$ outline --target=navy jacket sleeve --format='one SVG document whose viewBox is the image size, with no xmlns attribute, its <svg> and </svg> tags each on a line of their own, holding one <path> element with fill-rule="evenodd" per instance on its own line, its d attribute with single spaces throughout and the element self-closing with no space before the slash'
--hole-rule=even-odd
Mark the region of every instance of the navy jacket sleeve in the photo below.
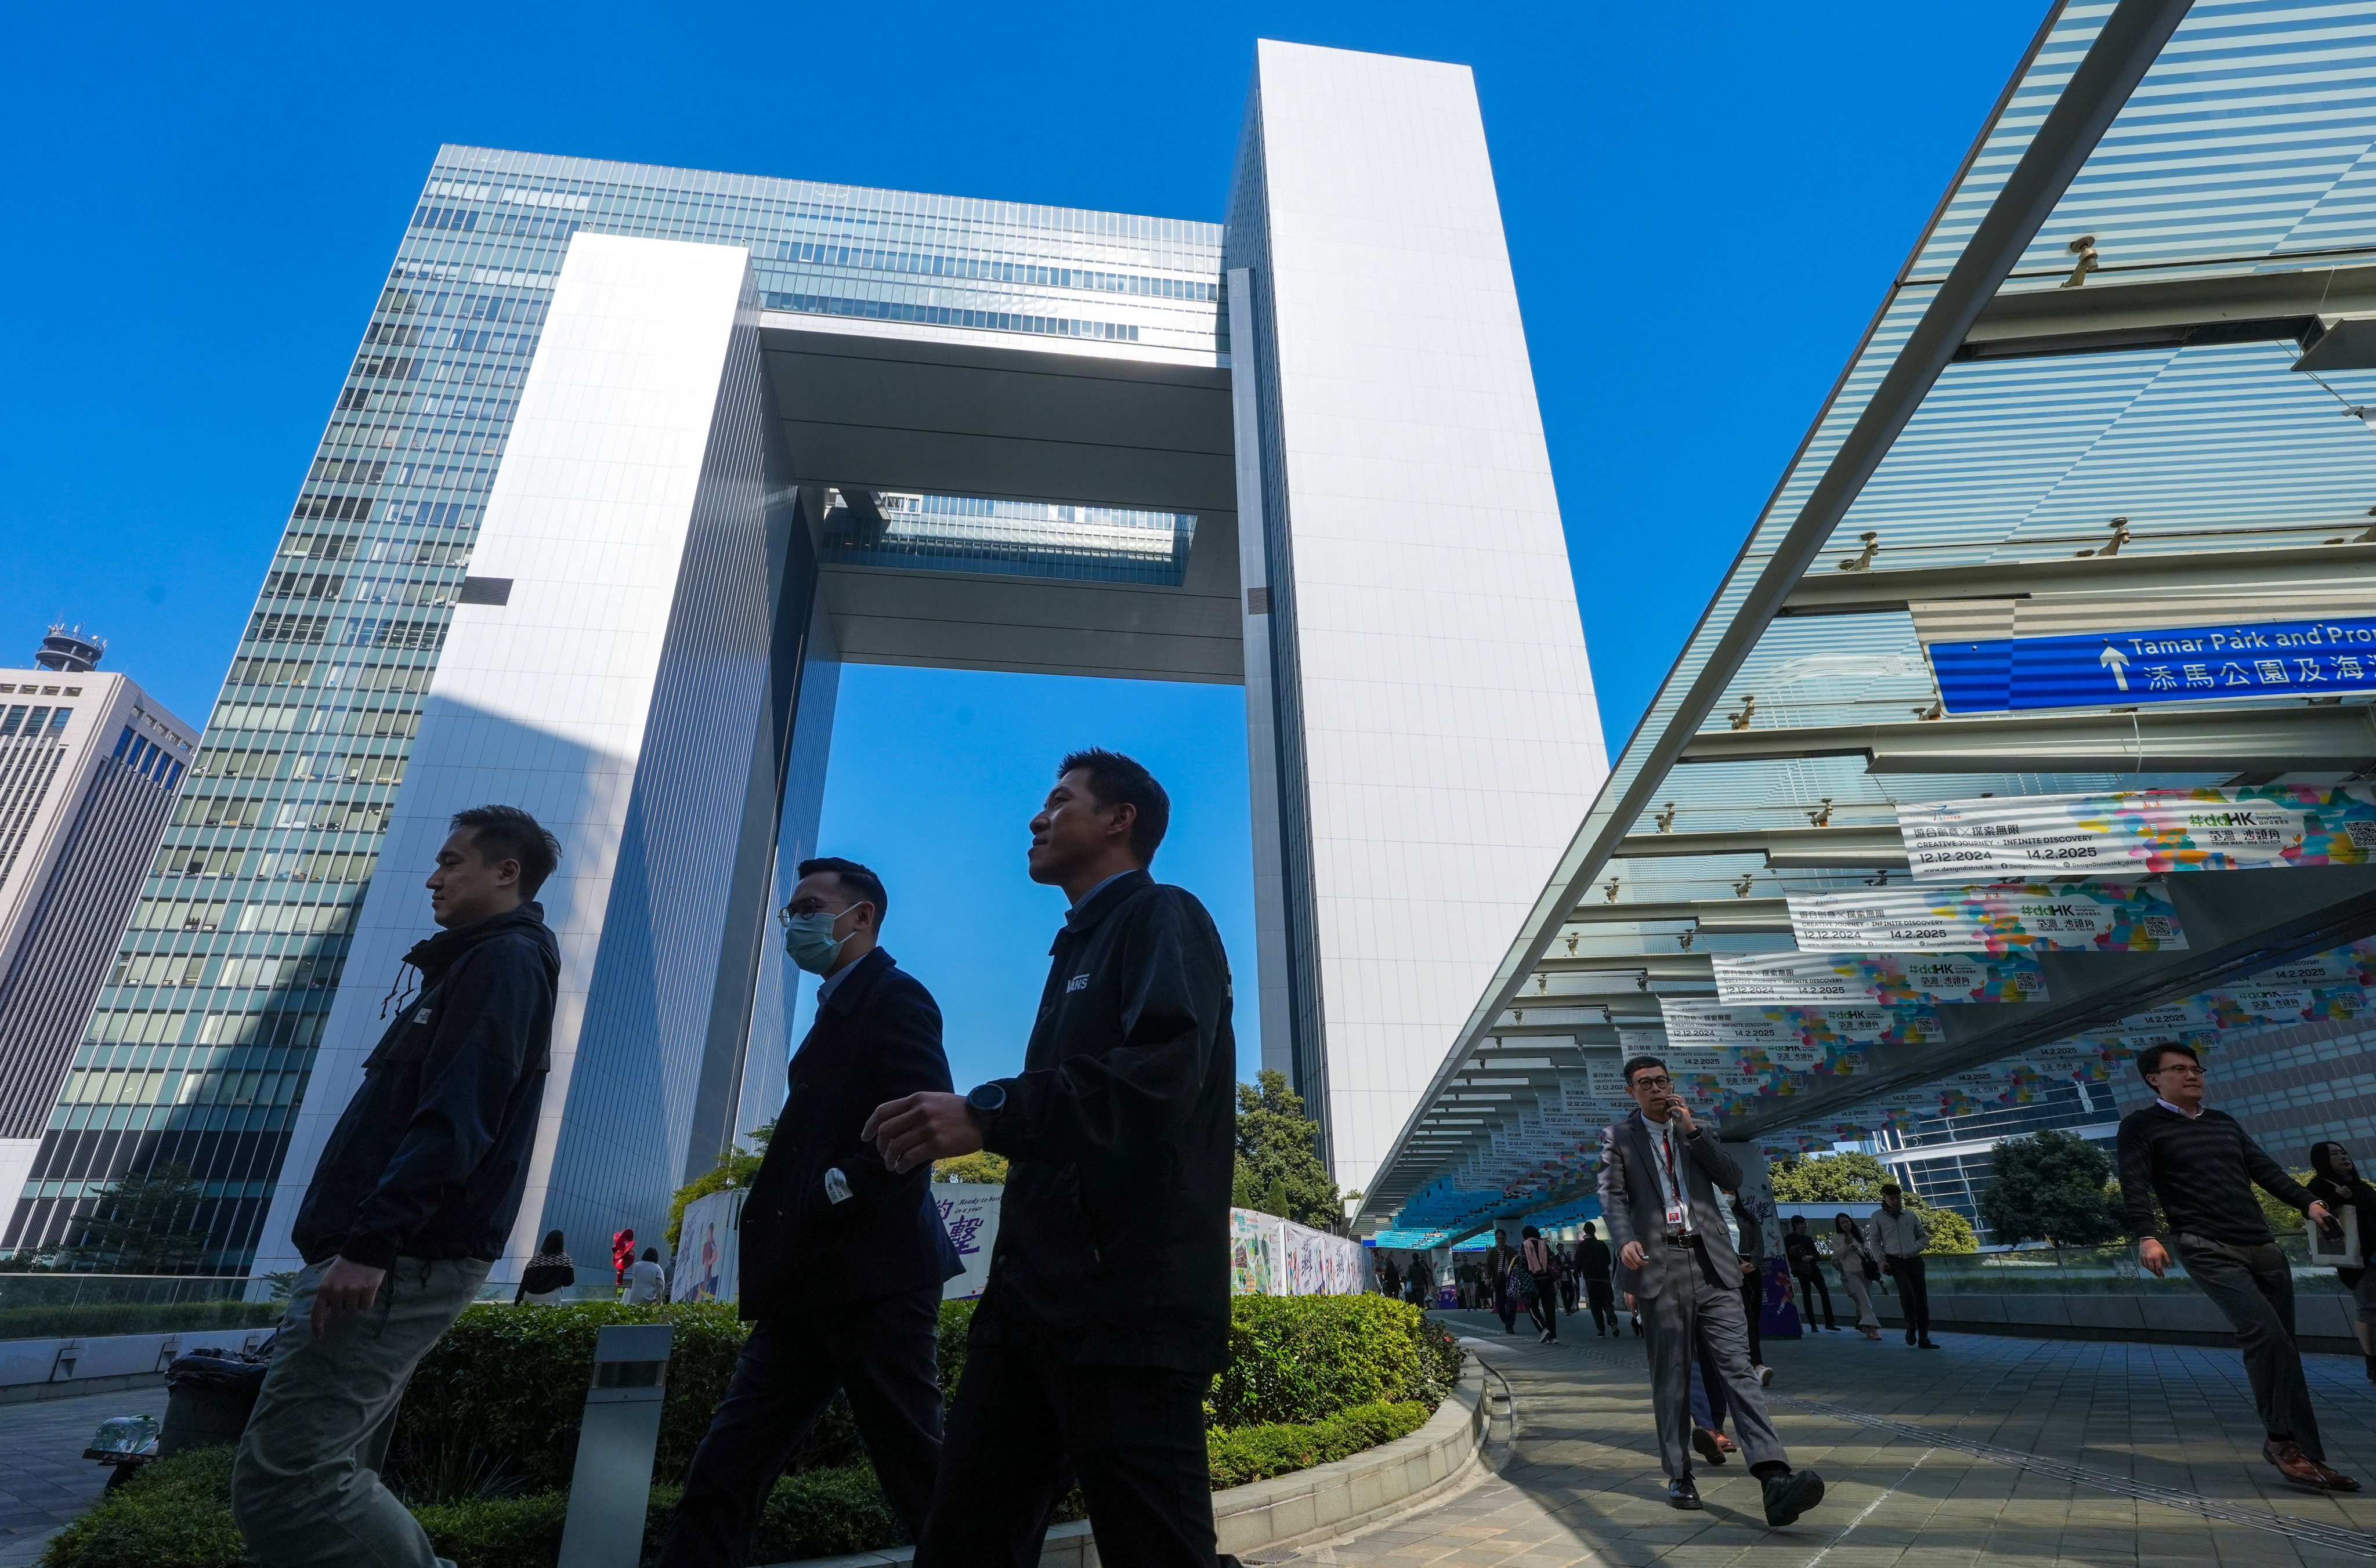
<svg viewBox="0 0 2376 1568">
<path fill-rule="evenodd" d="M 340 1255 L 369 1266 L 388 1268 L 414 1230 L 467 1181 L 493 1146 L 506 1104 L 527 1065 L 524 1057 L 532 1021 L 552 995 L 554 984 L 541 957 L 506 941 L 476 950 L 458 962 L 446 979 L 422 1064 L 419 1096 L 407 1129 L 375 1189 L 361 1203 Z"/>
<path fill-rule="evenodd" d="M 1187 1123 L 1204 1083 L 1230 995 L 1226 959 L 1216 937 L 1175 898 L 1157 898 L 1123 955 L 1127 975 L 1122 998 L 1123 1044 L 1099 1055 L 1079 1054 L 1003 1081 L 1008 1099 L 986 1146 L 1009 1158 L 1044 1161 L 1096 1161 L 1139 1153 L 1174 1135 Z"/>
<path fill-rule="evenodd" d="M 920 1092 L 950 1092 L 952 1082 L 944 1049 L 943 1020 L 935 1002 L 922 985 L 896 970 L 878 986 L 877 994 L 869 1000 L 865 1047 L 873 1063 L 875 1087 L 861 1099 L 868 1108 Z M 893 1173 L 885 1166 L 874 1145 L 857 1136 L 863 1120 L 849 1125 L 835 1157 L 852 1194 L 843 1205 L 833 1205 L 819 1181 L 798 1200 L 810 1215 L 852 1204 L 874 1206 L 894 1193 L 913 1194 L 917 1172 Z"/>
</svg>

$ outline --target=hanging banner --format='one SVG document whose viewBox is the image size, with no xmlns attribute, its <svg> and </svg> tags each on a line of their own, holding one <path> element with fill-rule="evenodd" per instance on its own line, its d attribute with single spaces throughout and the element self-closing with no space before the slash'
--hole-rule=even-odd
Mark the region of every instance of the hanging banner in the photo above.
<svg viewBox="0 0 2376 1568">
<path fill-rule="evenodd" d="M 2354 616 L 2206 626 L 2181 624 L 2051 636 L 1991 637 L 1978 640 L 1923 639 L 1946 711 L 1957 714 L 2115 705 L 2122 707 L 2249 695 L 2320 696 L 2376 688 L 2376 618 Z"/>
<path fill-rule="evenodd" d="M 2009 1066 L 1998 1065 L 1963 1071 L 1946 1075 L 1930 1086 L 1936 1094 L 1940 1115 L 1966 1116 L 2013 1103 L 2016 1087 L 2014 1073 Z"/>
<path fill-rule="evenodd" d="M 1988 886 L 1880 888 L 1834 894 L 1790 896 L 1788 902 L 1797 944 L 1802 951 L 1866 952 L 2156 951 L 2187 946 L 2174 911 L 2157 883 L 2008 883 Z"/>
<path fill-rule="evenodd" d="M 1865 1005 L 1788 1006 L 1741 1006 L 1667 997 L 1660 1001 L 1669 1039 L 1676 1045 L 1755 1052 L 1766 1063 L 1798 1071 L 1816 1071 L 1859 1046 L 1934 1043 L 1944 1036 L 1935 1010 L 1912 1006 L 1897 1008 Z"/>
<path fill-rule="evenodd" d="M 1886 1006 L 1965 1003 L 2002 1003 L 2049 1000 L 2043 970 L 2028 953 L 2015 950 L 2000 955 L 1957 954 L 1930 956 L 1895 953 L 1799 952 L 1711 956 L 1718 1002 L 1728 1004 L 1856 1005 L 1876 1004 Z"/>
<path fill-rule="evenodd" d="M 2338 789 L 2269 786 L 1981 799 L 1897 807 L 1897 816 L 1914 878 L 1930 882 L 2089 873 L 2120 876 L 2161 873 L 2366 863 L 2376 848 L 2376 792 L 2363 787 Z"/>
</svg>

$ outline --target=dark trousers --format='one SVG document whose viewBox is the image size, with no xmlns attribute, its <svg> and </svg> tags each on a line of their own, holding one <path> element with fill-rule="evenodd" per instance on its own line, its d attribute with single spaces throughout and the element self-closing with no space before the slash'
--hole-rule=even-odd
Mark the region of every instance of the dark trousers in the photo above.
<svg viewBox="0 0 2376 1568">
<path fill-rule="evenodd" d="M 1495 1310 L 1503 1322 L 1505 1332 L 1514 1332 L 1518 1305 L 1515 1289 L 1512 1277 L 1505 1275 L 1495 1282 Z"/>
<path fill-rule="evenodd" d="M 1930 1322 L 1928 1303 L 1926 1259 L 1920 1255 L 1907 1256 L 1892 1255 L 1887 1262 L 1888 1272 L 1899 1286 L 1907 1342 L 1911 1343 L 1930 1338 Z"/>
<path fill-rule="evenodd" d="M 1589 1308 L 1598 1333 L 1617 1331 L 1619 1327 L 1618 1314 L 1615 1306 L 1612 1282 L 1609 1279 L 1587 1279 L 1584 1282 Z"/>
<path fill-rule="evenodd" d="M 1556 1282 L 1538 1279 L 1535 1299 L 1530 1308 L 1530 1314 L 1537 1326 L 1555 1339 L 1558 1328 Z"/>
<path fill-rule="evenodd" d="M 1743 1261 L 1744 1276 L 1740 1289 L 1746 1322 L 1746 1336 L 1750 1359 L 1752 1364 L 1762 1365 L 1762 1324 L 1764 1280 L 1758 1260 L 1746 1257 Z"/>
<path fill-rule="evenodd" d="M 2323 1461 L 2324 1454 L 2295 1336 L 2295 1300 L 2288 1262 L 2279 1245 L 2242 1246 L 2209 1242 L 2196 1236 L 2175 1237 L 2177 1255 L 2191 1277 L 2219 1308 L 2234 1328 L 2264 1430 L 2273 1438 L 2291 1437 L 2311 1459 Z"/>
<path fill-rule="evenodd" d="M 1210 1378 L 1159 1368 L 1070 1365 L 1037 1343 L 972 1343 L 954 1399 L 933 1515 L 915 1559 L 916 1568 L 1028 1568 L 1037 1563 L 1051 1513 L 1075 1478 L 1085 1496 L 1100 1562 L 1134 1568 L 1212 1568 L 1217 1562 L 1203 1400 Z"/>
<path fill-rule="evenodd" d="M 1563 1311 L 1572 1315 L 1576 1312 L 1578 1305 L 1578 1284 L 1576 1277 L 1572 1274 L 1562 1274 L 1560 1278 L 1559 1292 Z"/>
<path fill-rule="evenodd" d="M 864 1302 L 810 1309 L 757 1322 L 738 1359 L 730 1385 L 693 1459 L 682 1502 L 659 1562 L 664 1568 L 741 1568 L 766 1495 L 838 1389 L 844 1390 L 885 1497 L 914 1538 L 924 1528 L 942 1449 L 942 1410 L 934 1360 L 940 1289 L 927 1289 Z"/>
<path fill-rule="evenodd" d="M 1747 1461 L 1752 1467 L 1787 1461 L 1787 1455 L 1766 1414 L 1762 1388 L 1752 1369 L 1739 1293 L 1732 1286 L 1707 1279 L 1694 1256 L 1689 1268 L 1669 1265 L 1655 1294 L 1637 1298 L 1646 1323 L 1654 1408 L 1664 1470 L 1670 1480 L 1693 1475 L 1689 1442 L 1693 1415 L 1690 1386 L 1693 1363 L 1704 1355 L 1715 1380 L 1704 1389 L 1711 1404 L 1720 1394 Z"/>
<path fill-rule="evenodd" d="M 1836 1324 L 1827 1283 L 1823 1278 L 1819 1270 L 1812 1269 L 1797 1276 L 1802 1313 L 1811 1329 L 1814 1324 L 1814 1301 L 1820 1294 L 1823 1307 L 1823 1324 L 1827 1328 L 1836 1328 Z"/>
</svg>

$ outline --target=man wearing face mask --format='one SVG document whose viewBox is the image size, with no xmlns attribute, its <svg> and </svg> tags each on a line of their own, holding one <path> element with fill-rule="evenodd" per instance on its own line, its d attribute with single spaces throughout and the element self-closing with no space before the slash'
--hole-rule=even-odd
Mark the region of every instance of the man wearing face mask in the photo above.
<svg viewBox="0 0 2376 1568">
<path fill-rule="evenodd" d="M 929 1164 L 888 1168 L 861 1134 L 870 1112 L 885 1099 L 952 1087 L 933 997 L 876 944 L 888 897 L 876 874 L 850 860 L 807 860 L 783 916 L 789 955 L 801 969 L 822 976 L 814 1023 L 789 1065 L 790 1092 L 741 1216 L 740 1315 L 754 1325 L 725 1396 L 697 1450 L 661 1561 L 662 1568 L 738 1568 L 768 1491 L 839 1388 L 845 1392 L 885 1497 L 914 1537 L 923 1530 L 941 1450 L 941 1404 L 934 1363 L 942 1283 L 960 1270 L 931 1195 Z"/>
<path fill-rule="evenodd" d="M 1214 1568 L 1217 1557 L 1203 1407 L 1211 1376 L 1226 1362 L 1236 1067 L 1228 961 L 1212 919 L 1195 897 L 1147 874 L 1169 820 L 1169 797 L 1139 763 L 1099 749 L 1069 755 L 1030 829 L 1029 877 L 1063 889 L 1069 904 L 1020 1072 L 958 1095 L 925 1092 L 881 1105 L 869 1125 L 893 1170 L 987 1147 L 1012 1160 L 987 1287 L 973 1320 L 930 1527 L 921 1538 L 916 1568 L 1027 1568 L 1037 1562 L 1052 1509 L 1077 1478 L 1102 1561 L 1130 1568 Z"/>
</svg>

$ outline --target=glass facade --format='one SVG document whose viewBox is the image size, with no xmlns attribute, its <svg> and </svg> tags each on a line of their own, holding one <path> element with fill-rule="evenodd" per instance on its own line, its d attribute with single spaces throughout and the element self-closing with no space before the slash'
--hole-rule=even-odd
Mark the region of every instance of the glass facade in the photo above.
<svg viewBox="0 0 2376 1568">
<path fill-rule="evenodd" d="M 294 505 L 163 845 L 68 1075 L 4 1245 L 22 1251 L 69 1242 L 85 1200 L 124 1172 L 179 1161 L 206 1182 L 218 1266 L 239 1272 L 252 1255 L 386 823 L 556 275 L 572 235 L 582 231 L 748 247 L 766 309 L 789 327 L 802 315 L 1114 344 L 1130 352 L 1209 357 L 1227 349 L 1220 329 L 1218 224 L 456 147 L 441 148 Z M 871 564 L 1178 583 L 1194 517 L 923 496 L 895 496 L 879 536 L 832 545 Z"/>
</svg>

